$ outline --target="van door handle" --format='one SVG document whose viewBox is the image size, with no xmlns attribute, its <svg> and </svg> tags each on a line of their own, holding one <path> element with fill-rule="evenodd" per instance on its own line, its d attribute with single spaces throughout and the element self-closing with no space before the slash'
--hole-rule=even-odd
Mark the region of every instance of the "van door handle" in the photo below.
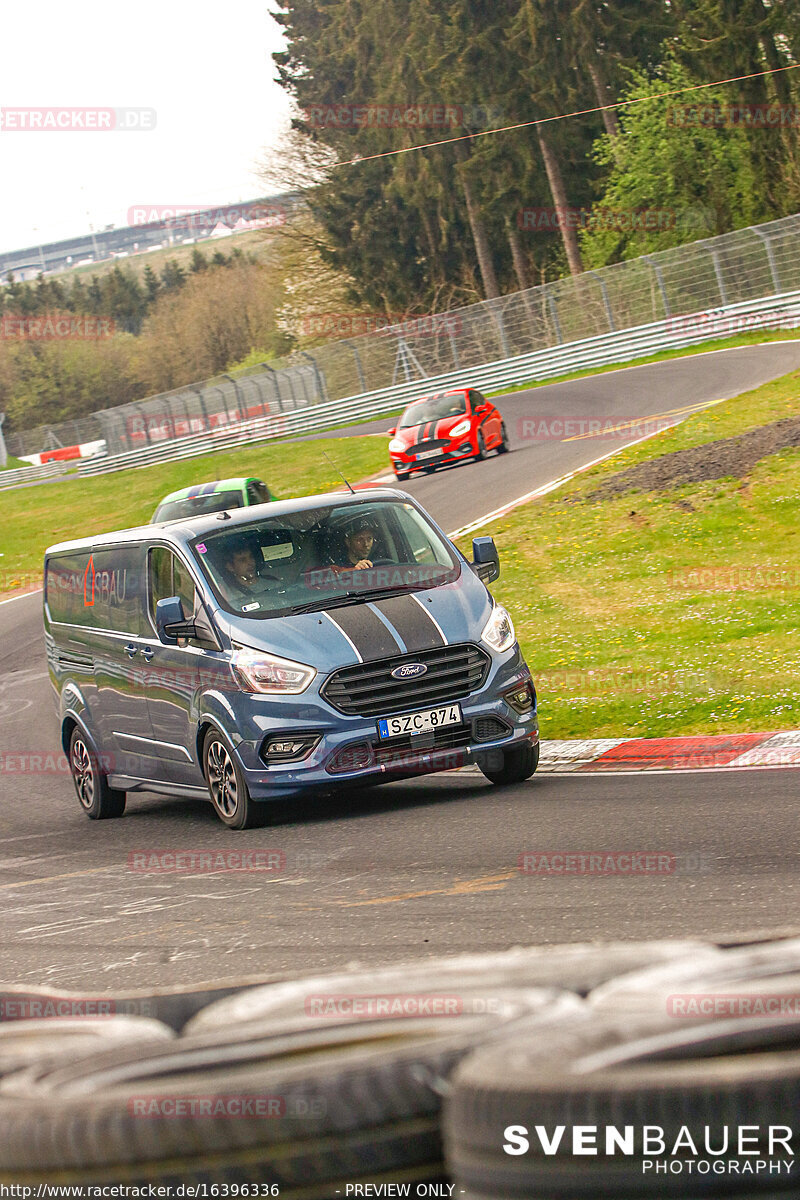
<svg viewBox="0 0 800 1200">
<path fill-rule="evenodd" d="M 131 659 L 135 656 L 138 651 L 138 647 L 133 644 L 129 644 L 124 647 L 126 653 Z"/>
<path fill-rule="evenodd" d="M 147 648 L 143 648 L 141 652 L 144 659 L 148 662 L 153 658 L 154 654 L 154 649 L 150 647 L 145 647 Z"/>
</svg>

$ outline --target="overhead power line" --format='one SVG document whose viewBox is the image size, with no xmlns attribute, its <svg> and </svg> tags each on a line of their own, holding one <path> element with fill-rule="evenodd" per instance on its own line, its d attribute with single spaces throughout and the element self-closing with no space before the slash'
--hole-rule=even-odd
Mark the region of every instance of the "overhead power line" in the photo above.
<svg viewBox="0 0 800 1200">
<path fill-rule="evenodd" d="M 410 153 L 473 139 L 545 124 L 572 118 L 604 112 L 642 103 L 775 74 L 800 68 L 799 63 L 782 67 L 769 69 L 702 84 L 690 85 L 649 96 L 640 97 L 531 120 L 434 141 L 368 155 L 362 155 L 335 163 L 332 167 L 341 167 Z"/>
</svg>

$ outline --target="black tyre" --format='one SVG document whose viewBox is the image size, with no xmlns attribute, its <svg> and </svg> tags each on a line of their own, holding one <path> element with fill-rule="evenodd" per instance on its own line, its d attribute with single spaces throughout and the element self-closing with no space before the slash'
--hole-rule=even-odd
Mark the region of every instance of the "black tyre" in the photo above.
<svg viewBox="0 0 800 1200">
<path fill-rule="evenodd" d="M 576 997 L 547 988 L 505 992 L 489 983 L 482 992 L 460 995 L 457 986 L 438 996 L 441 1014 L 357 1020 L 312 1013 L 268 1030 L 229 1028 L 205 1037 L 184 1036 L 165 1046 L 151 1044 L 106 1053 L 72 1066 L 33 1068 L 8 1078 L 0 1089 L 0 1177 L 11 1176 L 14 1182 L 49 1181 L 57 1173 L 59 1183 L 81 1185 L 123 1180 L 127 1183 L 278 1184 L 282 1198 L 330 1200 L 350 1181 L 402 1180 L 436 1182 L 444 1180 L 440 1127 L 441 1093 L 454 1066 L 474 1048 L 539 1015 L 548 1025 L 560 1014 L 584 1007 Z M 214 1103 L 214 1111 L 193 1108 L 199 1099 Z M 260 1101 L 270 1104 L 267 1112 L 253 1106 Z"/>
<path fill-rule="evenodd" d="M 116 1046 L 160 1040 L 166 1041 L 174 1037 L 174 1031 L 158 1021 L 119 1015 L 84 1016 L 80 1014 L 87 1001 L 76 995 L 73 1002 L 76 1016 L 16 1020 L 0 1023 L 0 1077 L 32 1067 L 87 1058 Z M 42 1005 L 39 1011 L 69 1012 L 70 1002 L 62 1000 Z M 109 1015 L 114 1012 L 115 1003 L 110 997 L 107 1002 Z M 92 1003 L 98 1008 L 105 1002 L 100 1000 Z"/>
<path fill-rule="evenodd" d="M 510 747 L 506 750 L 496 749 L 476 758 L 479 768 L 487 779 L 494 784 L 503 785 L 523 782 L 535 773 L 539 760 L 539 744 L 534 745 L 527 741 L 520 745 Z"/>
<path fill-rule="evenodd" d="M 504 422 L 501 423 L 501 442 L 497 449 L 497 454 L 503 454 L 509 452 L 508 436 L 506 427 Z"/>
<path fill-rule="evenodd" d="M 258 825 L 261 815 L 258 807 L 252 800 L 235 754 L 227 739 L 214 727 L 206 732 L 203 749 L 203 768 L 212 804 L 219 819 L 230 829 L 241 830 Z"/>
<path fill-rule="evenodd" d="M 567 1017 L 546 1030 L 518 1026 L 513 1036 L 483 1047 L 462 1062 L 453 1077 L 443 1120 L 447 1163 L 458 1193 L 494 1200 L 573 1200 L 606 1197 L 748 1196 L 760 1190 L 742 1169 L 745 1159 L 737 1152 L 736 1127 L 758 1118 L 761 1130 L 784 1123 L 800 1103 L 800 1023 L 797 1018 L 705 1022 L 680 1030 L 662 1008 L 649 1013 Z M 721 1174 L 692 1172 L 696 1158 L 705 1159 L 704 1138 L 710 1135 L 717 1147 L 722 1129 L 730 1131 L 731 1143 Z M 603 1136 L 606 1127 L 633 1128 L 631 1151 L 607 1153 Z M 573 1132 L 583 1125 L 597 1128 L 597 1147 L 587 1156 L 573 1153 Z M 665 1152 L 644 1145 L 643 1128 L 657 1128 L 664 1140 Z M 545 1150 L 536 1129 L 549 1138 L 562 1126 L 558 1148 Z M 655 1172 L 654 1159 L 669 1161 L 679 1169 Z M 690 1151 L 684 1131 L 681 1149 L 673 1149 L 685 1129 L 699 1152 Z M 527 1131 L 528 1147 L 511 1137 L 521 1128 Z M 778 1148 L 770 1155 L 765 1143 L 759 1157 L 783 1157 Z M 505 1143 L 524 1153 L 504 1153 Z"/>
<path fill-rule="evenodd" d="M 398 482 L 402 482 L 407 480 L 410 476 L 410 472 L 403 472 L 395 471 L 395 477 Z"/>
<path fill-rule="evenodd" d="M 615 942 L 523 948 L 486 954 L 466 954 L 375 969 L 364 969 L 308 978 L 269 982 L 230 992 L 198 1010 L 184 1028 L 186 1035 L 216 1034 L 225 1029 L 243 1030 L 258 1025 L 265 1031 L 287 1021 L 296 1022 L 307 1016 L 307 1001 L 310 994 L 322 1006 L 345 995 L 370 996 L 393 996 L 413 994 L 417 997 L 475 993 L 486 989 L 488 981 L 500 989 L 549 987 L 562 988 L 584 996 L 614 976 L 675 960 L 686 961 L 704 954 L 706 960 L 721 959 L 724 953 L 697 940 L 642 942 Z M 141 1010 L 171 1024 L 163 1009 Z"/>
<path fill-rule="evenodd" d="M 482 461 L 486 459 L 487 453 L 483 434 L 480 430 L 477 435 L 477 453 L 475 457 L 475 461 Z"/>
<path fill-rule="evenodd" d="M 674 1018 L 702 1015 L 705 1007 L 704 998 L 734 990 L 739 1010 L 733 1009 L 728 1015 L 744 1015 L 748 1003 L 756 1016 L 760 1012 L 754 1002 L 764 993 L 773 998 L 796 994 L 800 989 L 800 938 L 792 938 L 758 945 L 737 947 L 715 952 L 705 952 L 697 958 L 672 962 L 622 975 L 605 983 L 592 993 L 591 1004 L 598 1014 L 629 1012 L 633 1014 L 655 1010 L 671 1012 Z"/>
<path fill-rule="evenodd" d="M 80 728 L 76 727 L 72 733 L 70 743 L 69 766 L 78 799 L 86 815 L 91 819 L 96 820 L 120 817 L 124 814 L 126 803 L 126 792 L 110 788 L 92 742 Z"/>
</svg>

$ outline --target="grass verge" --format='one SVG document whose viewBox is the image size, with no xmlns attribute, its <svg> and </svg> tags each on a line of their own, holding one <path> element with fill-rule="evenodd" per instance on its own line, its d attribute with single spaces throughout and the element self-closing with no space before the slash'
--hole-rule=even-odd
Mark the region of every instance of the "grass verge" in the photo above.
<svg viewBox="0 0 800 1200">
<path fill-rule="evenodd" d="M 800 590 L 800 449 L 790 449 L 761 460 L 744 479 L 731 477 L 655 492 L 634 492 L 602 501 L 590 498 L 599 483 L 627 467 L 666 453 L 726 438 L 800 412 L 800 371 L 702 413 L 597 467 L 553 495 L 511 513 L 491 529 L 501 554 L 502 576 L 493 590 L 513 615 L 521 644 L 540 692 L 542 737 L 661 736 L 800 728 L 800 624 L 797 619 Z"/>
<path fill-rule="evenodd" d="M 97 477 L 44 484 L 0 493 L 4 527 L 0 536 L 0 593 L 40 583 L 43 552 L 48 545 L 63 540 L 148 523 L 159 500 L 167 493 L 195 482 L 235 476 L 254 476 L 266 479 L 273 493 L 282 498 L 325 492 L 342 485 L 340 476 L 322 455 L 324 450 L 349 480 L 357 480 L 387 467 L 386 445 L 382 439 L 354 437 L 294 443 L 272 443 Z"/>
</svg>

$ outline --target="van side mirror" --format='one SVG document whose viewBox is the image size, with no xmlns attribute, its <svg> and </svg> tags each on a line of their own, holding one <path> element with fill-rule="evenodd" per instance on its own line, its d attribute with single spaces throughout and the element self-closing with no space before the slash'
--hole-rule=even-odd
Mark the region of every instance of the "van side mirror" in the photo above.
<svg viewBox="0 0 800 1200">
<path fill-rule="evenodd" d="M 391 427 L 387 432 L 387 436 L 392 437 L 396 434 L 396 427 Z"/>
<path fill-rule="evenodd" d="M 167 645 L 177 645 L 179 640 L 194 638 L 197 634 L 195 622 L 185 618 L 182 602 L 179 596 L 173 596 L 158 601 L 156 605 L 156 627 L 159 639 Z"/>
<path fill-rule="evenodd" d="M 472 568 L 485 584 L 498 579 L 500 572 L 499 557 L 498 552 L 492 537 L 483 537 L 473 539 L 473 561 Z"/>
</svg>

